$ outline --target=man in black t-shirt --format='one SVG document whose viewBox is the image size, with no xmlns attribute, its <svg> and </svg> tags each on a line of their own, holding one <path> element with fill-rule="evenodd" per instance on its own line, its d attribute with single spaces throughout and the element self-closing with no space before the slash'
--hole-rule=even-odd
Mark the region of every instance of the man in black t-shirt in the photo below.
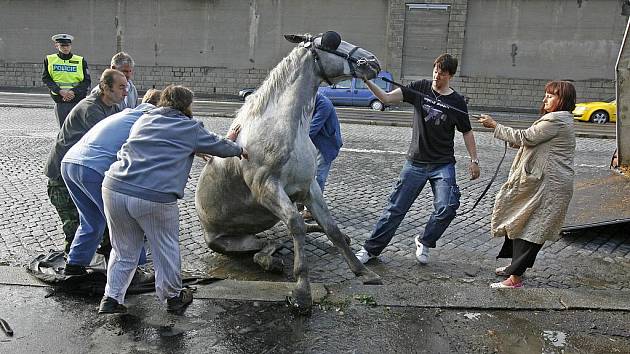
<svg viewBox="0 0 630 354">
<path fill-rule="evenodd" d="M 415 238 L 417 260 L 422 264 L 428 264 L 429 248 L 436 248 L 436 242 L 442 235 L 455 216 L 459 206 L 460 193 L 456 182 L 454 148 L 455 129 L 461 132 L 471 160 L 468 168 L 472 179 L 478 178 L 480 173 L 475 141 L 467 111 L 467 106 L 464 98 L 450 87 L 450 81 L 457 70 L 458 60 L 447 54 L 443 54 L 434 61 L 433 80 L 420 80 L 387 93 L 371 82 L 364 80 L 369 89 L 385 104 L 404 101 L 414 105 L 413 135 L 407 154 L 407 158 L 394 191 L 390 195 L 388 204 L 370 237 L 356 256 L 363 263 L 377 257 L 390 242 L 404 217 L 428 181 L 431 185 L 434 197 L 434 210 L 425 227 L 424 234 Z"/>
</svg>

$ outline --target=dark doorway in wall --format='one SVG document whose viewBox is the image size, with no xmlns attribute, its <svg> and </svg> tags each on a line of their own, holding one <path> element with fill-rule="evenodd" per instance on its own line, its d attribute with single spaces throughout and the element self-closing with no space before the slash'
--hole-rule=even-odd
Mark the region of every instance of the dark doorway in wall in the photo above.
<svg viewBox="0 0 630 354">
<path fill-rule="evenodd" d="M 403 43 L 402 77 L 406 79 L 414 79 L 431 77 L 434 59 L 441 54 L 446 52 L 450 11 L 450 6 L 446 4 L 406 4 L 405 23 Z"/>
</svg>

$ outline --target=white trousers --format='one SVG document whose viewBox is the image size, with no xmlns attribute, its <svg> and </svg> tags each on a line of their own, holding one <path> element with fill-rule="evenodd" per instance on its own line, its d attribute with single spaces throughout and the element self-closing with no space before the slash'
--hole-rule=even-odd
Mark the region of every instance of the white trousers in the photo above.
<svg viewBox="0 0 630 354">
<path fill-rule="evenodd" d="M 109 229 L 112 249 L 109 260 L 107 274 L 107 283 L 105 289 L 105 295 L 117 300 L 120 305 L 124 303 L 125 294 L 130 284 L 136 269 L 143 245 L 145 235 L 149 243 L 152 251 L 155 274 L 156 293 L 162 303 L 167 299 L 178 296 L 182 288 L 181 271 L 181 258 L 179 244 L 179 213 L 177 202 L 165 203 L 154 202 L 134 197 L 103 188 L 102 193 L 106 218 Z"/>
</svg>

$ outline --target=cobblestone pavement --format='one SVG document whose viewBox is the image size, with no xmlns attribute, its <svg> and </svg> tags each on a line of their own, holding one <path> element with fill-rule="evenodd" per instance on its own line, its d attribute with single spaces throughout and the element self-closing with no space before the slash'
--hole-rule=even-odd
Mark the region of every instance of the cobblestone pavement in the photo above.
<svg viewBox="0 0 630 354">
<path fill-rule="evenodd" d="M 0 107 L 0 264 L 22 266 L 32 256 L 45 250 L 62 248 L 63 238 L 60 222 L 46 195 L 46 178 L 41 171 L 56 134 L 53 111 L 48 109 Z M 497 281 L 493 273 L 494 268 L 505 264 L 494 259 L 503 241 L 489 237 L 489 225 L 494 195 L 507 175 L 515 151 L 509 151 L 498 177 L 488 194 L 475 210 L 464 216 L 456 218 L 431 253 L 429 266 L 419 266 L 415 260 L 413 238 L 423 231 L 423 225 L 432 209 L 431 189 L 426 187 L 401 225 L 394 240 L 377 261 L 371 261 L 368 266 L 381 275 L 385 283 L 461 282 L 481 284 Z M 369 235 L 398 176 L 410 138 L 411 128 L 344 124 L 342 130 L 345 144 L 341 154 L 333 165 L 327 186 L 325 197 L 340 228 L 352 238 L 355 251 Z M 526 273 L 526 285 L 533 287 L 579 288 L 630 290 L 630 224 L 596 228 L 566 235 L 557 242 L 547 243 L 541 252 L 534 268 Z M 284 275 L 263 274 L 249 258 L 236 259 L 210 252 L 204 242 L 202 229 L 194 208 L 194 191 L 202 165 L 201 160 L 196 160 L 186 190 L 186 196 L 180 203 L 182 257 L 185 268 L 208 271 L 211 275 L 244 280 L 292 280 L 292 242 L 281 224 L 260 235 L 281 242 L 285 247 L 280 251 L 286 263 Z M 335 283 L 356 281 L 343 259 L 323 234 L 316 233 L 308 235 L 306 246 L 312 281 Z M 469 181 L 465 163 L 458 164 L 457 178 L 462 194 L 461 212 L 469 209 L 487 184 L 503 152 L 503 144 L 487 133 L 475 133 L 482 166 L 482 177 L 475 181 Z M 578 176 L 587 175 L 606 168 L 615 145 L 614 140 L 580 139 L 577 146 L 576 169 Z M 220 134 L 225 133 L 231 120 L 226 118 L 203 118 L 207 128 Z M 459 133 L 456 142 L 456 158 L 466 162 L 466 151 Z"/>
</svg>

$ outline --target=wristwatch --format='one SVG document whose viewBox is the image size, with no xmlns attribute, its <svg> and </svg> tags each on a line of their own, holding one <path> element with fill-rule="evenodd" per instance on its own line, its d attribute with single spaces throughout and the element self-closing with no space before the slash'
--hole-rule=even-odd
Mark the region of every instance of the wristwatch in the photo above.
<svg viewBox="0 0 630 354">
<path fill-rule="evenodd" d="M 475 164 L 479 165 L 479 159 L 471 159 L 471 163 L 475 163 Z"/>
</svg>

